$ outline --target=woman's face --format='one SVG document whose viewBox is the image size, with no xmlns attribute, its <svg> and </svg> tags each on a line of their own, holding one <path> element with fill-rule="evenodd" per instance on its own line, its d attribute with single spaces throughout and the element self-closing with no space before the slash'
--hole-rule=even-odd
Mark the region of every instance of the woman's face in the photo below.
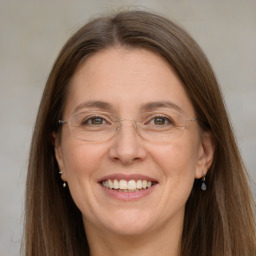
<svg viewBox="0 0 256 256">
<path fill-rule="evenodd" d="M 195 177 L 199 178 L 206 172 L 211 160 L 210 138 L 201 139 L 197 122 L 189 122 L 186 128 L 181 136 L 173 140 L 162 142 L 156 140 L 152 142 L 144 139 L 136 133 L 132 121 L 123 121 L 120 129 L 110 140 L 103 142 L 88 142 L 76 139 L 71 135 L 68 125 L 63 125 L 61 139 L 56 141 L 56 156 L 62 175 L 62 179 L 67 182 L 73 199 L 82 214 L 86 231 L 95 230 L 102 232 L 106 231 L 118 234 L 134 235 L 154 231 L 160 228 L 173 228 L 177 226 L 182 226 L 185 204 L 191 191 Z M 173 113 L 183 120 L 190 120 L 195 117 L 194 109 L 180 81 L 165 60 L 156 54 L 144 49 L 130 49 L 117 47 L 104 50 L 88 58 L 80 67 L 74 76 L 64 111 L 63 120 L 69 120 L 72 114 L 87 111 L 105 112 L 117 115 L 122 119 L 134 120 L 148 112 L 159 114 Z M 154 125 L 162 126 L 167 120 L 155 118 L 149 121 Z M 113 182 L 118 187 L 124 188 L 127 184 L 132 188 L 136 187 L 137 191 L 110 188 Z M 146 189 L 140 188 L 143 180 L 152 181 L 152 186 Z"/>
</svg>

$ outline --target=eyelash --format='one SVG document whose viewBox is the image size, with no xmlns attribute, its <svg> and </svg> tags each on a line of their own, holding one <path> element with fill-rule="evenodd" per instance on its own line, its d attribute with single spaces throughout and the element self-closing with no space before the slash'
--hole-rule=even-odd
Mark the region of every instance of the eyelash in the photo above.
<svg viewBox="0 0 256 256">
<path fill-rule="evenodd" d="M 92 122 L 92 120 L 97 119 L 101 119 L 104 124 L 109 124 L 112 122 L 108 122 L 105 117 L 99 116 L 91 116 L 89 117 L 88 117 L 82 120 L 81 124 L 84 125 L 88 124 L 89 125 L 94 125 L 91 123 L 88 122 Z M 156 115 L 158 116 L 148 117 L 150 118 L 149 121 L 146 121 L 145 124 L 150 124 L 150 123 L 158 118 L 161 119 L 163 119 L 165 123 L 162 125 L 172 124 L 174 124 L 172 120 L 170 120 L 172 119 L 163 115 Z M 157 125 L 156 123 L 155 125 Z M 161 126 L 160 124 L 159 126 Z M 167 124 L 166 123 L 167 121 Z"/>
<path fill-rule="evenodd" d="M 171 124 L 174 124 L 171 118 L 168 117 L 163 115 L 159 115 L 151 117 L 149 121 L 146 123 L 149 123 L 159 118 L 159 119 L 163 119 L 165 121 L 164 125 Z M 166 123 L 167 121 L 167 124 Z"/>
<path fill-rule="evenodd" d="M 89 116 L 91 117 L 86 117 L 86 118 L 82 120 L 81 124 L 84 125 L 88 124 L 91 125 L 94 125 L 92 124 L 93 123 L 89 124 L 90 121 L 92 122 L 93 119 L 103 119 L 101 120 L 107 124 L 111 123 L 109 122 L 107 122 L 106 118 L 99 116 Z"/>
</svg>

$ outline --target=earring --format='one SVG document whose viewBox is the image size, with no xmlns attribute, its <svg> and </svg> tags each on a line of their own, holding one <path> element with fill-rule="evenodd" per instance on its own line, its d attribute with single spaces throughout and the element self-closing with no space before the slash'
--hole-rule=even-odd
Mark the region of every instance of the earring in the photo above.
<svg viewBox="0 0 256 256">
<path fill-rule="evenodd" d="M 63 182 L 63 186 L 64 188 L 68 185 L 67 184 L 66 182 Z M 61 171 L 59 171 L 59 173 L 61 176 L 63 172 Z"/>
<path fill-rule="evenodd" d="M 205 183 L 205 176 L 203 176 L 202 179 L 201 189 L 202 191 L 206 191 L 207 187 Z"/>
</svg>

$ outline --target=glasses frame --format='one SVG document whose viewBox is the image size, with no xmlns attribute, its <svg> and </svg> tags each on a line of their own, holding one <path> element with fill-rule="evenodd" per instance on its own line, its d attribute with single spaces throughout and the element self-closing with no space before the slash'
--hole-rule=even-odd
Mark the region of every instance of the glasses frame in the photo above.
<svg viewBox="0 0 256 256">
<path fill-rule="evenodd" d="M 134 128 L 138 136 L 139 136 L 144 140 L 151 142 L 156 142 L 148 139 L 142 136 L 140 131 L 141 130 L 137 128 L 140 127 L 136 124 L 141 124 L 141 122 L 135 119 L 121 119 L 116 115 L 111 113 L 105 112 L 89 111 L 86 111 L 82 112 L 81 112 L 73 114 L 67 121 L 59 120 L 58 121 L 59 126 L 61 126 L 61 127 L 66 124 L 67 124 L 71 134 L 74 138 L 81 141 L 85 141 L 91 143 L 102 143 L 111 140 L 117 134 L 120 129 L 122 125 L 122 122 L 125 121 L 133 122 L 135 123 Z M 74 135 L 73 136 L 72 129 L 73 128 L 70 124 L 70 121 L 72 118 L 73 117 L 80 114 L 84 113 L 87 112 L 92 113 L 103 114 L 107 114 L 113 116 L 117 118 L 117 121 L 114 121 L 113 123 L 115 127 L 115 131 L 111 137 L 105 140 L 101 140 L 97 141 L 87 140 L 79 138 Z M 176 127 L 182 127 L 184 128 L 180 135 L 177 137 L 170 139 L 172 140 L 165 141 L 168 142 L 174 140 L 182 136 L 186 128 L 188 123 L 197 121 L 197 119 L 195 116 L 194 118 L 187 120 L 185 120 L 185 124 L 183 125 L 176 125 Z M 150 113 L 157 113 L 155 112 L 147 112 Z"/>
</svg>

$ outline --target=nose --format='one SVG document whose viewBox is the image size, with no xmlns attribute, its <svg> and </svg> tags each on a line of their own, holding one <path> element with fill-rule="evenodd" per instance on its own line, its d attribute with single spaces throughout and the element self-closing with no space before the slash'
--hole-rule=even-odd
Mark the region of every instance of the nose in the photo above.
<svg viewBox="0 0 256 256">
<path fill-rule="evenodd" d="M 146 158 L 147 154 L 146 150 L 144 146 L 144 142 L 138 135 L 136 131 L 136 125 L 134 121 L 132 122 L 129 120 L 122 120 L 119 127 L 116 135 L 113 139 L 111 147 L 109 151 L 109 155 L 112 160 L 121 162 L 122 164 L 127 165 L 144 160 Z"/>
</svg>

